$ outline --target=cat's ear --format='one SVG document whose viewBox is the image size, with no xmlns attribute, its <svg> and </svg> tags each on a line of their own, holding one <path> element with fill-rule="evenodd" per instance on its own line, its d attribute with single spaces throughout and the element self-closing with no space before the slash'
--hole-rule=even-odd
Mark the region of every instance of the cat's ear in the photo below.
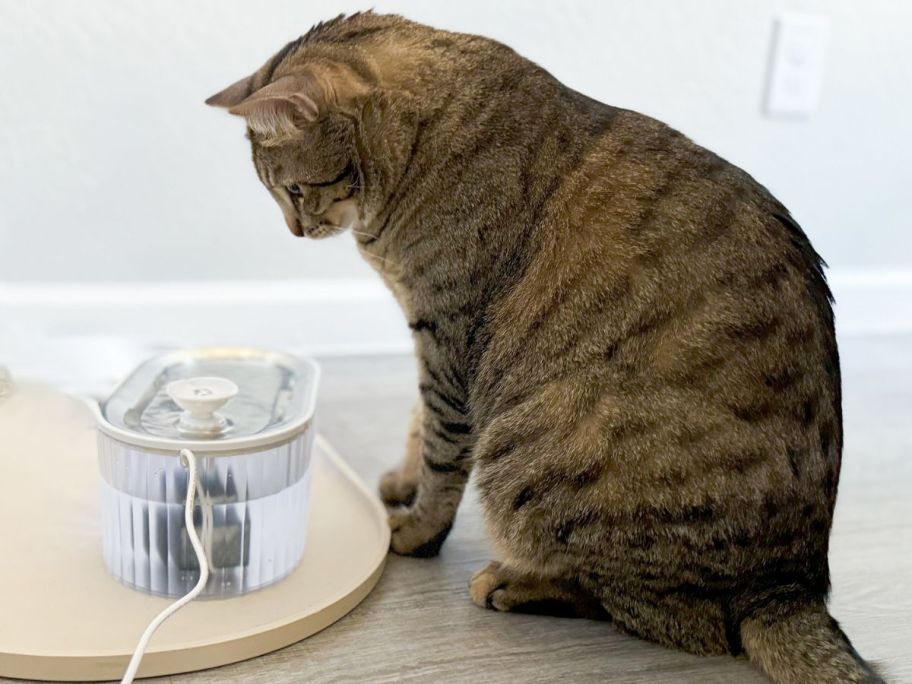
<svg viewBox="0 0 912 684">
<path fill-rule="evenodd" d="M 252 85 L 256 75 L 245 78 L 206 100 L 206 104 L 227 108 L 230 113 L 245 118 L 249 127 L 257 133 L 270 136 L 293 135 L 298 129 L 296 122 L 315 122 L 319 115 L 318 107 L 311 94 L 313 87 L 311 79 L 304 75 L 289 75 L 254 91 Z"/>
<path fill-rule="evenodd" d="M 256 90 L 253 85 L 257 78 L 255 74 L 232 85 L 208 99 L 207 104 L 228 108 L 229 113 L 245 117 L 250 128 L 256 132 L 267 135 L 285 135 L 295 133 L 296 124 L 316 122 L 326 112 L 350 107 L 368 89 L 345 68 L 326 66 L 320 70 L 309 69 L 284 76 Z"/>
<path fill-rule="evenodd" d="M 250 129 L 259 134 L 269 137 L 283 138 L 296 135 L 300 129 L 299 124 L 316 121 L 319 115 L 319 111 L 312 97 L 308 96 L 306 79 L 298 76 L 286 76 L 258 90 L 240 102 L 229 106 L 228 111 L 232 114 L 244 117 Z"/>
<path fill-rule="evenodd" d="M 320 111 L 315 100 L 317 94 L 312 78 L 306 75 L 289 75 L 261 88 L 238 103 L 229 106 L 229 113 L 247 118 L 248 122 L 252 119 L 270 119 L 280 112 L 290 116 L 297 115 L 307 122 L 312 122 L 318 119 Z"/>
<path fill-rule="evenodd" d="M 205 100 L 205 104 L 212 106 L 228 108 L 237 105 L 252 94 L 253 84 L 256 74 L 251 75 L 236 82 Z"/>
</svg>

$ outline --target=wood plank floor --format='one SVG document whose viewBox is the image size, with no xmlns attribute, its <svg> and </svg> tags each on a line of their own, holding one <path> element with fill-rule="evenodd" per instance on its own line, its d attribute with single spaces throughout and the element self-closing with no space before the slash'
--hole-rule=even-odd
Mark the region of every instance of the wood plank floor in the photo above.
<svg viewBox="0 0 912 684">
<path fill-rule="evenodd" d="M 719 683 L 767 681 L 742 659 L 702 658 L 667 650 L 618 633 L 607 623 L 494 613 L 471 605 L 467 591 L 468 577 L 491 558 L 475 493 L 470 492 L 459 513 L 455 527 L 439 558 L 424 560 L 391 557 L 384 575 L 374 592 L 353 612 L 328 629 L 300 643 L 264 657 L 191 675 L 149 681 L 212 682 L 601 682 L 682 682 Z M 912 682 L 912 370 L 912 338 L 851 338 L 841 342 L 845 391 L 846 449 L 831 551 L 833 587 L 831 610 L 861 653 L 885 669 L 890 682 Z M 325 359 L 318 417 L 319 427 L 372 488 L 381 473 L 398 462 L 404 441 L 408 412 L 415 395 L 414 361 L 405 357 Z"/>
</svg>

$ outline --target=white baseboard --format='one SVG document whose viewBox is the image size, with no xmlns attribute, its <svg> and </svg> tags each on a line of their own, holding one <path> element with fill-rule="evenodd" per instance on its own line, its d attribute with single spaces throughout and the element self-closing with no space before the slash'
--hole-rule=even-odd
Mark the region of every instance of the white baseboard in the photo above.
<svg viewBox="0 0 912 684">
<path fill-rule="evenodd" d="M 30 375 L 50 376 L 73 364 L 93 365 L 101 354 L 108 368 L 115 356 L 127 370 L 141 350 L 208 345 L 239 345 L 283 348 L 313 355 L 405 353 L 411 351 L 411 339 L 401 310 L 378 278 L 275 282 L 93 283 L 0 283 L 0 364 L 27 368 Z M 836 272 L 830 273 L 830 282 L 836 297 L 837 331 L 842 336 L 912 333 L 912 270 Z"/>
<path fill-rule="evenodd" d="M 405 351 L 410 348 L 410 337 L 400 309 L 382 282 L 368 279 L 343 279 L 337 280 L 192 282 L 170 283 L 78 283 L 0 284 L 0 322 L 54 337 L 118 337 L 164 347 L 216 345 L 277 346 L 305 350 L 312 354 L 357 354 Z"/>
<path fill-rule="evenodd" d="M 406 353 L 412 350 L 411 337 L 400 308 L 380 280 L 337 280 L 280 282 L 84 283 L 42 283 L 0 284 L 0 365 L 7 365 L 15 376 L 49 382 L 79 394 L 105 396 L 117 381 L 148 356 L 165 349 L 205 346 L 249 346 L 281 349 L 312 356 Z"/>
</svg>

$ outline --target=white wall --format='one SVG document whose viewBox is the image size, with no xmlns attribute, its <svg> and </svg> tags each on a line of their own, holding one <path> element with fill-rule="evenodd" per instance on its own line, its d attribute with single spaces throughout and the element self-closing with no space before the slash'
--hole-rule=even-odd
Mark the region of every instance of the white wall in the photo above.
<svg viewBox="0 0 912 684">
<path fill-rule="evenodd" d="M 316 243 L 293 239 L 252 171 L 241 122 L 201 104 L 206 96 L 256 68 L 281 46 L 320 19 L 369 6 L 363 2 L 282 0 L 240 1 L 0 0 L 0 319 L 24 314 L 41 319 L 40 301 L 85 291 L 80 283 L 311 279 L 320 291 L 336 278 L 358 288 L 373 278 L 348 237 Z M 912 4 L 901 0 L 662 0 L 510 2 L 401 0 L 375 3 L 376 11 L 394 11 L 445 28 L 482 33 L 500 39 L 552 71 L 567 84 L 601 100 L 660 117 L 749 171 L 790 207 L 832 267 L 837 282 L 911 284 L 912 238 L 908 200 L 912 154 L 912 40 Z M 815 11 L 831 18 L 831 33 L 819 112 L 804 120 L 770 119 L 761 113 L 773 19 L 778 10 Z"/>
</svg>

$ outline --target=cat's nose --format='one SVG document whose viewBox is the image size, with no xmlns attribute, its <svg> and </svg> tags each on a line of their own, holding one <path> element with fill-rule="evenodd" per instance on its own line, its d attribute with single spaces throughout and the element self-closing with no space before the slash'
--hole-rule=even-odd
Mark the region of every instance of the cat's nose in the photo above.
<svg viewBox="0 0 912 684">
<path fill-rule="evenodd" d="M 288 227 L 293 234 L 298 237 L 303 237 L 303 229 L 300 221 L 298 217 L 285 214 L 285 220 Z"/>
</svg>

